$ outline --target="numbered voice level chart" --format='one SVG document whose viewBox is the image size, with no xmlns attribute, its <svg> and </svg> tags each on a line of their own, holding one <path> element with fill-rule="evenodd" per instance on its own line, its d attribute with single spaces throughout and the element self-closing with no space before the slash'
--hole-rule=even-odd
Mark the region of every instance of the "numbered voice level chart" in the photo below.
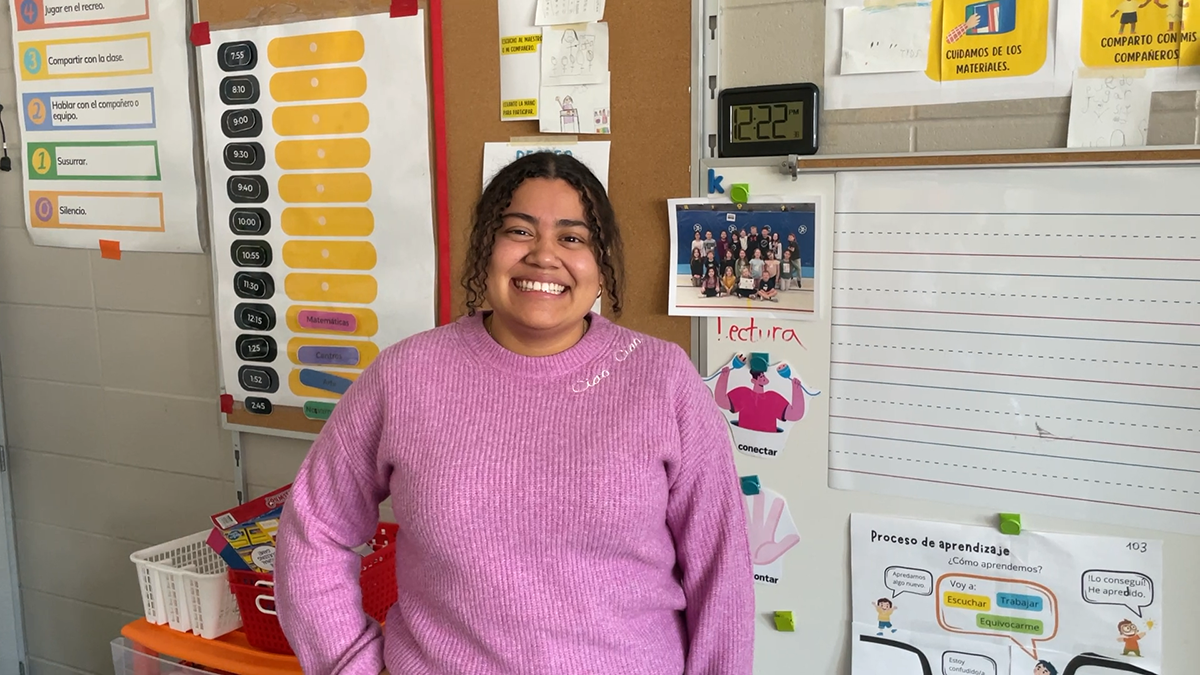
<svg viewBox="0 0 1200 675">
<path fill-rule="evenodd" d="M 31 227 L 160 232 L 165 226 L 155 92 L 154 86 L 122 87 L 109 85 L 134 79 L 148 80 L 154 73 L 149 0 L 107 0 L 92 2 L 69 0 L 21 0 L 16 4 L 17 54 L 20 66 L 22 123 L 25 131 L 28 199 Z M 114 189 L 96 189 L 96 182 L 111 183 Z"/>
<path fill-rule="evenodd" d="M 297 398 L 309 419 L 327 419 L 336 401 L 380 351 L 373 341 L 380 324 L 371 306 L 378 296 L 376 249 L 371 239 L 376 219 L 367 204 L 374 186 L 367 171 L 372 149 L 364 135 L 371 121 L 367 106 L 360 100 L 367 88 L 367 72 L 357 64 L 364 56 L 364 37 L 356 30 L 275 37 L 266 42 L 241 40 L 219 43 L 214 55 L 222 75 L 219 87 L 222 162 L 228 173 L 225 186 L 233 289 L 237 299 L 232 318 L 237 330 L 234 348 L 240 361 L 235 386 L 244 393 L 243 405 L 251 413 L 270 414 L 281 390 Z"/>
</svg>

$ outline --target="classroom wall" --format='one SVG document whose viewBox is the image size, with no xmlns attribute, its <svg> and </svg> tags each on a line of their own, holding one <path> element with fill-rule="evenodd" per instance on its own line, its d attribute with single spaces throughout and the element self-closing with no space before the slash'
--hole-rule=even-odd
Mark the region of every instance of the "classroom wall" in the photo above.
<svg viewBox="0 0 1200 675">
<path fill-rule="evenodd" d="M 0 369 L 9 448 L 20 581 L 30 675 L 58 675 L 113 672 L 109 644 L 123 625 L 141 616 L 142 608 L 130 552 L 204 529 L 209 515 L 234 503 L 231 435 L 220 428 L 218 409 L 218 382 L 209 256 L 125 253 L 121 261 L 103 260 L 96 251 L 33 247 L 26 232 L 20 182 L 21 142 L 15 104 L 9 0 L 0 0 L 0 97 L 14 171 L 0 174 Z M 255 495 L 289 482 L 307 447 L 307 442 L 272 439 L 244 437 L 244 450 L 256 459 L 246 473 Z"/>
<path fill-rule="evenodd" d="M 928 152 L 991 149 L 1024 149 L 1066 147 L 1069 103 L 1068 97 L 1026 100 L 851 110 L 822 111 L 819 154 Z M 721 0 L 722 33 L 721 88 L 792 82 L 823 82 L 825 4 L 819 0 Z M 1150 145 L 1194 144 L 1200 141 L 1200 92 L 1162 92 L 1153 94 L 1149 133 Z"/>
</svg>

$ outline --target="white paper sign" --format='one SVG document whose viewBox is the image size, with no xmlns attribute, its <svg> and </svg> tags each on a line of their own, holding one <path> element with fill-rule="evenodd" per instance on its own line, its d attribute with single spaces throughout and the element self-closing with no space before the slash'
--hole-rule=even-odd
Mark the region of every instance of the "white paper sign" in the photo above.
<svg viewBox="0 0 1200 675">
<path fill-rule="evenodd" d="M 543 133 L 592 134 L 611 134 L 610 87 L 607 73 L 605 73 L 604 83 L 600 84 L 590 84 L 563 86 L 542 86 L 538 106 L 539 110 L 540 130 Z"/>
<path fill-rule="evenodd" d="M 934 672 L 1009 675 L 1063 673 L 1082 656 L 1095 655 L 1161 672 L 1163 638 L 1160 624 L 1163 614 L 1162 543 L 1154 540 L 1044 533 L 1025 530 L 1015 536 L 1003 535 L 997 528 L 852 514 L 851 527 L 853 618 L 857 642 L 886 647 L 893 641 L 920 651 L 930 664 L 951 666 Z M 852 675 L 876 675 L 874 648 L 856 645 Z M 886 672 L 908 673 L 902 668 Z"/>
<path fill-rule="evenodd" d="M 736 449 L 747 455 L 765 458 L 776 458 L 783 450 L 793 426 L 805 417 L 808 397 L 817 396 L 820 392 L 808 392 L 802 383 L 800 373 L 794 372 L 787 362 L 770 362 L 768 353 L 739 353 L 706 381 L 730 427 Z"/>
<path fill-rule="evenodd" d="M 307 418 L 322 419 L 381 350 L 409 336 L 434 327 L 435 254 L 423 11 L 413 16 L 392 18 L 386 13 L 217 31 L 199 53 L 210 184 L 221 364 L 225 389 L 249 411 L 268 415 L 284 406 L 301 409 Z M 236 73 L 253 76 L 263 89 L 253 106 L 231 105 L 220 96 L 229 74 L 218 59 L 254 63 Z M 228 135 L 249 124 L 260 126 L 252 147 Z M 252 44 L 258 60 L 246 57 Z"/>
<path fill-rule="evenodd" d="M 605 6 L 605 0 L 537 0 L 536 25 L 541 26 L 595 22 L 603 19 Z"/>
<path fill-rule="evenodd" d="M 1152 86 L 1144 71 L 1129 73 L 1092 73 L 1083 70 L 1076 72 L 1072 93 L 1067 147 L 1138 147 L 1147 145 L 1148 127 L 1150 113 Z"/>
<path fill-rule="evenodd" d="M 858 7 L 846 7 L 843 17 L 841 75 L 851 74 L 925 71 L 927 64 L 927 55 L 931 17 L 930 5 L 911 6 L 870 8 Z"/>
<path fill-rule="evenodd" d="M 33 244 L 97 249 L 101 240 L 115 240 L 123 251 L 201 252 L 194 151 L 195 135 L 188 82 L 188 43 L 182 38 L 189 23 L 185 0 L 129 1 L 73 3 L 11 1 L 18 102 L 7 109 L 19 118 L 24 147 L 10 146 L 24 179 L 26 222 Z"/>
<path fill-rule="evenodd" d="M 609 32 L 607 23 L 596 23 L 577 28 L 562 29 L 547 27 L 543 29 L 541 79 L 542 85 L 567 85 L 604 83 L 608 76 L 609 50 Z"/>
<path fill-rule="evenodd" d="M 542 40 L 542 31 L 534 22 L 537 0 L 499 0 L 500 74 L 501 121 L 538 119 L 538 101 L 540 82 L 540 47 Z"/>
<path fill-rule="evenodd" d="M 588 167 L 607 191 L 610 159 L 611 140 L 556 144 L 552 143 L 539 144 L 509 143 L 494 142 L 484 144 L 483 183 L 485 188 L 495 174 L 510 163 L 527 154 L 545 151 L 569 155 L 579 160 Z"/>
</svg>

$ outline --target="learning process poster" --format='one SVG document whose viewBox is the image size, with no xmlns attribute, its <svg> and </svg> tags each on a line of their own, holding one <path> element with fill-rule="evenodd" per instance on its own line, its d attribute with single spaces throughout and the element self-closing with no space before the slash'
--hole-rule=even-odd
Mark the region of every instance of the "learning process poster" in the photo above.
<svg viewBox="0 0 1200 675">
<path fill-rule="evenodd" d="M 115 241 L 122 251 L 201 252 L 194 159 L 194 139 L 189 88 L 186 0 L 12 0 L 19 116 L 24 144 L 21 164 L 26 197 L 26 223 L 34 244 L 99 249 L 101 240 Z"/>
<path fill-rule="evenodd" d="M 226 392 L 248 413 L 271 416 L 282 406 L 301 410 L 309 420 L 327 420 L 336 402 L 384 347 L 434 325 L 435 257 L 423 14 L 394 18 L 380 14 L 212 32 L 211 43 L 200 49 L 206 153 L 209 169 L 221 365 Z"/>
<path fill-rule="evenodd" d="M 1028 532 L 1009 537 L 992 528 L 854 514 L 851 527 L 852 583 L 854 634 L 853 675 L 901 675 L 940 672 L 946 675 L 1057 675 L 1079 671 L 1082 665 L 1106 666 L 1121 673 L 1161 674 L 1163 597 L 1161 541 Z M 890 662 L 891 667 L 881 671 L 877 664 Z"/>
</svg>

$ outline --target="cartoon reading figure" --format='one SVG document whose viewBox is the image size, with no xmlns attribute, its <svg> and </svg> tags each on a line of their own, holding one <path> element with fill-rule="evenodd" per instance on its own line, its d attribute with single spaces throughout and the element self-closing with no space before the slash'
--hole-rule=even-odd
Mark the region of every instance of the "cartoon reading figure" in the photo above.
<svg viewBox="0 0 1200 675">
<path fill-rule="evenodd" d="M 891 616 L 896 609 L 891 600 L 885 597 L 878 600 L 873 604 L 878 616 L 878 636 L 882 636 L 885 629 L 890 629 L 893 634 L 897 631 L 891 622 Z"/>
<path fill-rule="evenodd" d="M 1045 660 L 1039 660 L 1036 664 L 1033 670 L 1033 675 L 1058 675 L 1058 672 L 1055 666 L 1051 663 Z"/>
<path fill-rule="evenodd" d="M 1147 635 L 1143 632 L 1140 632 L 1136 624 L 1128 619 L 1125 619 L 1118 623 L 1118 630 L 1120 634 L 1117 640 L 1124 643 L 1124 649 L 1121 656 L 1127 656 L 1131 654 L 1141 658 L 1139 640 Z"/>
<path fill-rule="evenodd" d="M 769 367 L 767 354 L 752 354 L 749 362 L 752 387 L 740 387 L 728 392 L 728 381 L 731 368 L 727 365 L 721 370 L 714 392 L 714 398 L 719 407 L 739 415 L 738 419 L 731 423 L 739 427 L 759 432 L 778 433 L 783 432 L 777 425 L 778 421 L 794 422 L 802 419 L 805 413 L 804 391 L 800 379 L 792 377 L 788 366 L 781 364 L 777 372 L 783 377 L 792 380 L 791 402 L 780 393 L 763 389 L 769 382 L 767 374 Z M 734 368 L 745 363 L 744 357 L 740 355 L 734 360 Z"/>
</svg>

